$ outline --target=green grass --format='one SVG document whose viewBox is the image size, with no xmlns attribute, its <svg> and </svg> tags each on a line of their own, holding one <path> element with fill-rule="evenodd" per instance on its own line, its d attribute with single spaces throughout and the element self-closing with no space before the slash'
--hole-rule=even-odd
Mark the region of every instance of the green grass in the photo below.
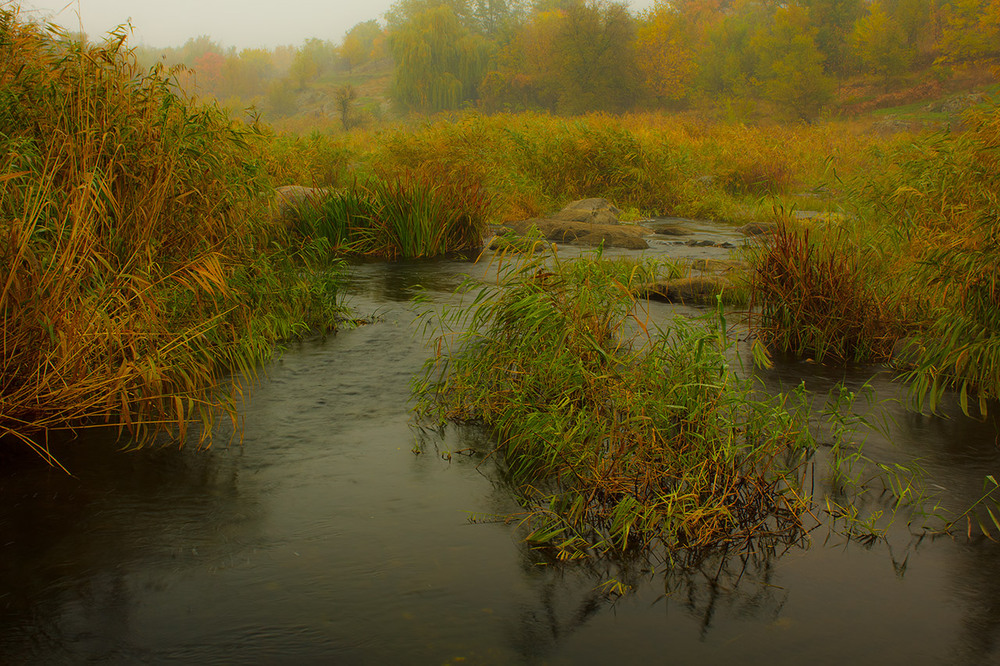
<svg viewBox="0 0 1000 666">
<path fill-rule="evenodd" d="M 524 507 L 530 542 L 550 548 L 561 560 L 654 547 L 701 549 L 736 543 L 747 548 L 756 535 L 797 533 L 808 503 L 799 485 L 799 465 L 813 445 L 800 404 L 790 396 L 765 397 L 756 392 L 730 368 L 732 347 L 721 311 L 702 321 L 677 320 L 661 331 L 646 320 L 632 293 L 636 285 L 656 277 L 655 265 L 593 258 L 567 262 L 531 258 L 510 266 L 497 287 L 482 288 L 472 295 L 472 303 L 446 316 L 435 355 L 415 389 L 423 418 L 482 422 L 496 432 L 499 458 Z"/>
</svg>

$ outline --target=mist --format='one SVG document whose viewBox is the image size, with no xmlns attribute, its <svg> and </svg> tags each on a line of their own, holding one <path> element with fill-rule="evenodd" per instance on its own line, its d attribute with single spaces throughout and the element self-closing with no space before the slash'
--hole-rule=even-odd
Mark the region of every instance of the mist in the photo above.
<svg viewBox="0 0 1000 666">
<path fill-rule="evenodd" d="M 340 0 L 289 0 L 279 3 L 253 0 L 175 0 L 169 3 L 139 2 L 132 0 L 29 0 L 21 3 L 23 16 L 36 20 L 48 20 L 70 31 L 82 31 L 94 40 L 123 24 L 130 23 L 133 31 L 129 43 L 154 47 L 179 46 L 189 39 L 204 35 L 224 46 L 238 49 L 300 44 L 308 39 L 339 41 L 346 31 L 356 24 L 373 19 L 381 20 L 394 0 L 369 0 L 363 3 Z M 635 13 L 653 6 L 655 0 L 631 0 L 628 4 Z"/>
</svg>

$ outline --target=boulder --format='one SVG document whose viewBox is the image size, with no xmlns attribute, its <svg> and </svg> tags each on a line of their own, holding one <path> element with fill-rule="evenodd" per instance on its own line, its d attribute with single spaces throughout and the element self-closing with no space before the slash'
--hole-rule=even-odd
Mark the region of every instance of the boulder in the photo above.
<svg viewBox="0 0 1000 666">
<path fill-rule="evenodd" d="M 728 283 L 720 277 L 688 277 L 684 278 L 654 282 L 640 287 L 639 293 L 652 299 L 663 300 L 672 303 L 697 304 L 715 304 L 715 298 Z"/>
<path fill-rule="evenodd" d="M 588 198 L 570 203 L 560 211 L 550 218 L 556 220 L 607 225 L 618 225 L 619 221 L 620 210 L 604 198 Z"/>
<path fill-rule="evenodd" d="M 683 236 L 690 235 L 692 232 L 680 226 L 663 226 L 655 229 L 654 232 L 656 235 L 669 236 Z"/>
<path fill-rule="evenodd" d="M 507 224 L 519 234 L 528 234 L 532 227 L 536 227 L 545 239 L 557 242 L 573 242 L 594 246 L 616 247 L 628 249 L 646 249 L 648 245 L 643 237 L 651 233 L 647 228 L 637 225 L 605 225 L 574 221 L 548 218 L 534 218 Z"/>
</svg>

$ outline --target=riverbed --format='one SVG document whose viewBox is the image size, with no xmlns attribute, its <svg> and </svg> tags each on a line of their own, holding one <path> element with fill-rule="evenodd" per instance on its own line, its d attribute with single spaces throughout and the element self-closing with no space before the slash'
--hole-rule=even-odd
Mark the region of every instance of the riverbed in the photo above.
<svg viewBox="0 0 1000 666">
<path fill-rule="evenodd" d="M 487 281 L 494 266 L 453 260 L 352 266 L 347 301 L 359 316 L 373 315 L 373 323 L 293 345 L 262 373 L 242 409 L 242 442 L 221 423 L 215 442 L 207 452 L 192 445 L 124 451 L 111 432 L 96 430 L 51 445 L 72 476 L 28 456 L 9 455 L 0 470 L 0 662 L 16 664 L 102 663 L 407 664 L 722 664 L 1000 664 L 1000 546 L 983 538 L 922 536 L 902 520 L 888 528 L 887 538 L 867 545 L 818 527 L 804 546 L 762 554 L 745 566 L 718 560 L 687 572 L 581 564 L 553 565 L 521 542 L 516 525 L 490 519 L 518 510 L 486 458 L 456 453 L 489 436 L 474 427 L 447 427 L 442 435 L 412 427 L 409 383 L 430 352 L 415 322 L 414 294 L 423 293 L 435 304 L 455 303 L 454 290 L 468 274 Z M 927 483 L 950 509 L 965 507 L 981 495 L 985 476 L 1000 471 L 996 421 L 921 415 L 905 407 L 905 396 L 883 368 L 859 367 L 846 370 L 787 360 L 761 377 L 775 391 L 800 384 L 820 396 L 842 380 L 855 391 L 868 382 L 881 402 L 873 411 L 894 420 L 887 437 L 872 436 L 865 451 L 878 461 L 922 464 Z M 722 258 L 729 250 L 657 238 L 648 255 Z M 690 223 L 690 239 L 738 240 L 728 227 Z M 609 594 L 600 584 L 624 574 L 633 591 L 623 596 Z M 677 308 L 663 304 L 656 316 L 669 316 Z M 566 257 L 585 251 L 565 247 Z"/>
</svg>

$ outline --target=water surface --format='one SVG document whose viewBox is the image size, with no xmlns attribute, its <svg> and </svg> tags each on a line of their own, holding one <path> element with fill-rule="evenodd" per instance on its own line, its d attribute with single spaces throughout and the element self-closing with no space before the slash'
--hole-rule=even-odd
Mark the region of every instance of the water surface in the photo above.
<svg viewBox="0 0 1000 666">
<path fill-rule="evenodd" d="M 447 428 L 443 440 L 410 427 L 409 382 L 428 354 L 413 325 L 415 310 L 408 300 L 423 287 L 431 298 L 445 302 L 466 273 L 484 277 L 486 268 L 459 261 L 355 266 L 351 280 L 352 303 L 359 314 L 378 313 L 376 323 L 296 345 L 268 369 L 244 409 L 244 443 L 226 446 L 224 436 L 208 451 L 171 448 L 121 452 L 110 434 L 94 431 L 52 446 L 74 476 L 46 467 L 29 456 L 7 455 L 0 471 L 0 662 L 21 664 L 101 663 L 576 664 L 635 663 L 888 664 L 1000 664 L 1000 547 L 983 539 L 914 537 L 899 523 L 888 540 L 866 547 L 817 528 L 808 547 L 762 555 L 747 566 L 714 559 L 695 572 L 678 573 L 581 565 L 551 566 L 520 542 L 514 525 L 469 522 L 470 515 L 506 514 L 517 509 L 486 460 L 454 453 L 487 436 L 476 429 Z M 985 475 L 1000 471 L 996 423 L 922 416 L 897 405 L 889 408 L 896 423 L 887 439 L 872 439 L 869 454 L 889 462 L 920 459 L 947 506 L 964 507 L 979 495 Z M 840 380 L 859 388 L 877 369 L 842 370 L 789 361 L 763 377 L 774 390 L 801 382 L 821 394 Z M 604 594 L 598 586 L 611 576 L 625 576 L 636 592 L 620 599 Z M 881 399 L 901 396 L 884 372 L 872 381 Z"/>
</svg>

